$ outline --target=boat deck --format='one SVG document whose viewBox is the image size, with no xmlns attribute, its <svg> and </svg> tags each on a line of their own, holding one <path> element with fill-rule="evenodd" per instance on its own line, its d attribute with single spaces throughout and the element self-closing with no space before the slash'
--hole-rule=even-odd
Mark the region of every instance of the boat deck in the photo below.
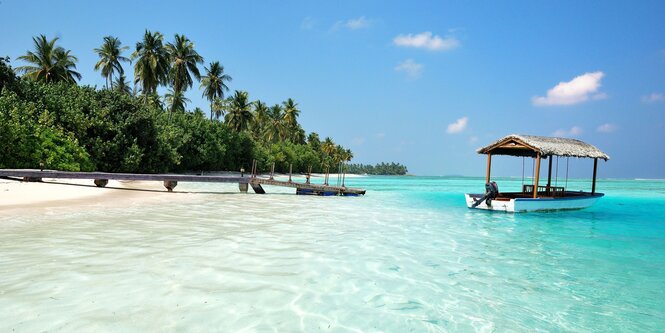
<svg viewBox="0 0 665 333">
<path fill-rule="evenodd" d="M 590 196 L 594 196 L 594 194 L 588 192 L 576 191 L 556 191 L 558 192 L 538 191 L 538 198 L 576 198 Z M 494 200 L 509 200 L 513 199 L 520 198 L 528 199 L 533 198 L 533 192 L 500 192 L 498 196 Z M 477 194 L 478 196 L 482 196 L 484 194 Z"/>
</svg>

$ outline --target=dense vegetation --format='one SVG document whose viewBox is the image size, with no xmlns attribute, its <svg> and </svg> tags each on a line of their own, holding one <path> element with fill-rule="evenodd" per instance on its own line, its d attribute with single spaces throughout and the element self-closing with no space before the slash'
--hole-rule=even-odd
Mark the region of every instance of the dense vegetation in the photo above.
<svg viewBox="0 0 665 333">
<path fill-rule="evenodd" d="M 211 62 L 201 74 L 198 67 L 204 60 L 195 50 L 193 43 L 183 35 L 175 35 L 173 43 L 164 43 L 164 37 L 158 32 L 147 31 L 129 58 L 122 55 L 127 49 L 116 37 L 105 37 L 101 46 L 93 50 L 100 56 L 95 68 L 105 78 L 106 84 L 102 90 L 76 84 L 82 77 L 76 70 L 77 59 L 71 52 L 57 45 L 58 38 L 48 40 L 44 35 L 33 38 L 34 49 L 19 57 L 26 65 L 12 69 L 7 58 L 0 59 L 0 168 L 34 168 L 43 163 L 44 168 L 75 171 L 142 172 L 164 172 L 249 169 L 254 158 L 258 161 L 260 170 L 267 170 L 274 162 L 276 171 L 285 173 L 293 163 L 293 172 L 305 172 L 311 166 L 314 172 L 336 169 L 336 165 L 352 160 L 353 153 L 327 137 L 322 141 L 317 133 L 306 133 L 297 121 L 301 111 L 293 98 L 271 107 L 259 100 L 251 101 L 246 91 L 236 91 L 230 96 L 225 96 L 231 78 L 218 61 Z M 210 119 L 201 109 L 187 110 L 188 101 L 183 94 L 198 80 L 202 94 L 210 103 Z M 131 60 L 134 67 L 134 86 L 130 88 L 122 64 Z M 169 90 L 164 96 L 157 95 L 160 85 Z"/>
<path fill-rule="evenodd" d="M 379 175 L 404 175 L 408 172 L 407 167 L 398 163 L 382 163 L 384 162 L 374 165 L 353 164 L 349 164 L 346 168 L 348 173 L 358 174 Z"/>
</svg>

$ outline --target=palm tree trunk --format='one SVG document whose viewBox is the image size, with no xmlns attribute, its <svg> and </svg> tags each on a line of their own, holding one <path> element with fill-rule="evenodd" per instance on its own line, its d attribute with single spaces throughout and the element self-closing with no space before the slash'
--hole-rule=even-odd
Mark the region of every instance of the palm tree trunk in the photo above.
<svg viewBox="0 0 665 333">
<path fill-rule="evenodd" d="M 210 107 L 210 119 L 212 122 L 213 114 L 213 103 L 211 100 Z"/>
</svg>

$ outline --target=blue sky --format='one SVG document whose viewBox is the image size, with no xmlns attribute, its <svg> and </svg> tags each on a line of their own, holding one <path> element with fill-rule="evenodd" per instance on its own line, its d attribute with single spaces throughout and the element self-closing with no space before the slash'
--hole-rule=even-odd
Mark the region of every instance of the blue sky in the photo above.
<svg viewBox="0 0 665 333">
<path fill-rule="evenodd" d="M 81 83 L 101 87 L 105 81 L 93 68 L 97 59 L 92 49 L 100 45 L 104 36 L 113 35 L 132 48 L 146 29 L 161 31 L 169 41 L 178 32 L 191 38 L 206 62 L 219 60 L 234 79 L 229 88 L 248 91 L 251 97 L 274 105 L 290 97 L 300 103 L 303 128 L 332 138 L 355 151 L 355 162 L 397 161 L 407 165 L 412 173 L 423 175 L 484 175 L 485 157 L 475 153 L 475 149 L 507 134 L 561 135 L 578 138 L 598 146 L 613 158 L 599 167 L 599 177 L 665 178 L 665 1 L 544 2 L 540 1 L 482 2 L 402 1 L 246 1 L 224 2 L 117 1 L 113 2 L 0 0 L 0 55 L 10 55 L 14 66 L 22 65 L 15 59 L 32 47 L 32 35 L 60 36 L 60 45 L 71 50 L 79 59 L 78 69 L 83 76 Z M 502 158 L 493 163 L 495 175 L 521 175 L 521 160 Z M 590 162 L 571 159 L 572 176 L 590 176 Z M 192 101 L 189 106 L 209 109 L 197 85 L 186 94 Z"/>
</svg>

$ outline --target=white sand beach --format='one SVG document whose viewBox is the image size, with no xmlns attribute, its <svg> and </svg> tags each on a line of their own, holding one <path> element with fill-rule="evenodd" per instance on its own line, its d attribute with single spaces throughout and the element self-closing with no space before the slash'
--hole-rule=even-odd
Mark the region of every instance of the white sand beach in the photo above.
<svg viewBox="0 0 665 333">
<path fill-rule="evenodd" d="M 18 209 L 23 210 L 34 210 L 45 208 L 101 204 L 108 205 L 120 205 L 130 202 L 158 197 L 163 193 L 167 194 L 161 183 L 157 182 L 118 181 L 110 180 L 105 188 L 96 187 L 92 180 L 56 179 L 45 179 L 41 182 L 23 182 L 19 180 L 0 179 L 0 211 L 5 211 Z"/>
</svg>

